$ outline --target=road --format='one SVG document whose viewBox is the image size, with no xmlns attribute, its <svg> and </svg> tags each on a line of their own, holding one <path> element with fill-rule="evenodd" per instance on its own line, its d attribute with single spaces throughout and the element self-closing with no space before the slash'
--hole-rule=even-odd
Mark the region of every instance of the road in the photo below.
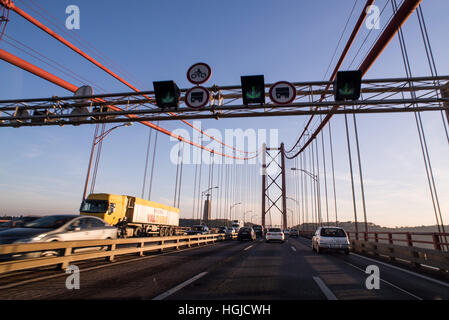
<svg viewBox="0 0 449 320">
<path fill-rule="evenodd" d="M 192 248 L 181 251 L 122 260 L 115 263 L 95 263 L 91 262 L 78 265 L 80 269 L 80 290 L 68 290 L 65 285 L 68 275 L 61 271 L 52 270 L 17 273 L 13 276 L 0 276 L 0 299 L 101 299 L 216 300 L 354 300 L 377 299 L 390 300 L 449 299 L 449 283 L 437 280 L 403 269 L 353 254 L 347 255 L 335 253 L 317 254 L 310 249 L 310 240 L 303 238 L 291 238 L 284 243 L 266 243 L 260 240 L 252 242 L 227 241 L 198 248 Z M 367 290 L 365 283 L 369 275 L 364 272 L 368 265 L 378 265 L 380 272 L 380 289 Z"/>
</svg>

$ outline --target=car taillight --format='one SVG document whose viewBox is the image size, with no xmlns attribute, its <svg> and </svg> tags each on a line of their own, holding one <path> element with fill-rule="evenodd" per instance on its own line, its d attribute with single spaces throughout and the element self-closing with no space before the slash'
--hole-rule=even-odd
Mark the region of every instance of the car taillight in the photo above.
<svg viewBox="0 0 449 320">
<path fill-rule="evenodd" d="M 267 233 L 267 235 L 271 235 L 271 233 Z"/>
</svg>

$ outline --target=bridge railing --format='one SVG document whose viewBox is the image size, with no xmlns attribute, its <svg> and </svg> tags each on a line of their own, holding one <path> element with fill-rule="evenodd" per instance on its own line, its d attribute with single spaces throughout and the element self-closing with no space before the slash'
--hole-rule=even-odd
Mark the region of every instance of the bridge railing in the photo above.
<svg viewBox="0 0 449 320">
<path fill-rule="evenodd" d="M 385 243 L 413 247 L 432 249 L 440 251 L 447 251 L 449 244 L 446 239 L 449 239 L 449 233 L 414 232 L 363 232 L 347 231 L 348 235 L 351 239 L 369 241 L 377 243 Z"/>
<path fill-rule="evenodd" d="M 202 244 L 209 244 L 217 241 L 226 240 L 222 234 L 210 234 L 206 235 L 177 236 L 163 237 L 134 238 L 110 240 L 93 240 L 73 241 L 42 243 L 10 244 L 0 245 L 0 274 L 16 271 L 46 267 L 56 266 L 61 269 L 65 269 L 71 262 L 83 261 L 97 259 L 105 259 L 110 262 L 114 261 L 116 256 L 134 254 L 141 256 L 148 251 L 162 251 L 168 249 L 179 249 L 183 247 L 199 246 Z"/>
</svg>

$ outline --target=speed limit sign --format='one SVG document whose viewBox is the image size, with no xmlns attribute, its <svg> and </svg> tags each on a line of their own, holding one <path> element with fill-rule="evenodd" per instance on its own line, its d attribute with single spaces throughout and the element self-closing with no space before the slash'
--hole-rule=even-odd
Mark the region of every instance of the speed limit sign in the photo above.
<svg viewBox="0 0 449 320">
<path fill-rule="evenodd" d="M 196 63 L 189 68 L 187 72 L 187 79 L 192 83 L 198 85 L 204 83 L 210 79 L 212 72 L 210 66 L 205 63 Z"/>
</svg>

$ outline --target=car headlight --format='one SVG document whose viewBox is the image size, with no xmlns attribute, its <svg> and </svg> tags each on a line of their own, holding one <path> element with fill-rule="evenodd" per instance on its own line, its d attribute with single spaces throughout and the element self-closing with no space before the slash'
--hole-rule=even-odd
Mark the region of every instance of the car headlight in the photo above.
<svg viewBox="0 0 449 320">
<path fill-rule="evenodd" d="M 33 242 L 40 241 L 48 234 L 40 234 L 40 235 L 30 238 L 20 239 L 13 242 L 15 243 L 28 243 Z"/>
</svg>

